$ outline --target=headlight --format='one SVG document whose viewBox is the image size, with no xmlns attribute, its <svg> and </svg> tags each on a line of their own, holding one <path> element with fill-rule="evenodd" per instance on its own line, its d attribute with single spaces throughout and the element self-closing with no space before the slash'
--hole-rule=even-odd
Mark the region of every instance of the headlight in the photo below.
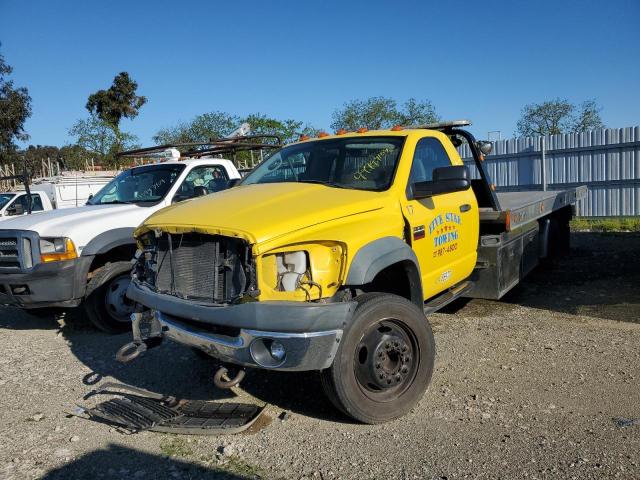
<svg viewBox="0 0 640 480">
<path fill-rule="evenodd" d="M 40 244 L 41 262 L 45 263 L 49 262 L 73 259 L 78 257 L 78 255 L 74 244 L 71 239 L 64 237 L 59 238 L 44 238 L 40 239 Z"/>
<path fill-rule="evenodd" d="M 261 300 L 313 300 L 333 296 L 341 284 L 343 273 L 343 267 L 346 255 L 346 249 L 341 243 L 329 241 L 317 241 L 280 247 L 264 254 L 258 261 L 258 270 L 257 274 Z"/>
<path fill-rule="evenodd" d="M 292 252 L 284 252 L 276 254 L 276 261 L 278 277 L 278 286 L 281 291 L 295 291 L 298 286 L 300 281 L 307 272 L 308 268 L 307 256 L 305 251 L 294 251 Z"/>
</svg>

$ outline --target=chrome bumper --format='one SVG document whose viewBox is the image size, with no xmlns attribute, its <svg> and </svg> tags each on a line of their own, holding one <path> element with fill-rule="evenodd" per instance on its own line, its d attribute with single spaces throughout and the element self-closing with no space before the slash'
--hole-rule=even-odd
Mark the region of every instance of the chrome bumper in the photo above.
<svg viewBox="0 0 640 480">
<path fill-rule="evenodd" d="M 132 314 L 134 341 L 141 342 L 147 341 L 151 338 L 167 338 L 183 345 L 196 348 L 220 360 L 244 366 L 287 371 L 298 371 L 321 370 L 331 366 L 342 336 L 342 329 L 303 333 L 266 331 L 240 328 L 238 336 L 232 336 L 217 334 L 163 313 L 154 310 L 143 313 Z M 276 341 L 285 353 L 281 359 L 272 356 L 270 346 Z"/>
</svg>

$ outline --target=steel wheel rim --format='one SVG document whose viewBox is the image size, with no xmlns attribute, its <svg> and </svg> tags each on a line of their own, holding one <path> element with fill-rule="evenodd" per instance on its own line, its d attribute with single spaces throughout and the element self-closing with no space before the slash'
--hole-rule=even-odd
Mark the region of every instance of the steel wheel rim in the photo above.
<svg viewBox="0 0 640 480">
<path fill-rule="evenodd" d="M 412 330 L 399 320 L 391 318 L 386 318 L 377 322 L 364 332 L 356 347 L 354 355 L 354 370 L 356 382 L 362 393 L 370 399 L 376 402 L 388 402 L 396 399 L 409 389 L 415 379 L 419 364 L 419 349 L 416 337 Z"/>
<path fill-rule="evenodd" d="M 105 300 L 105 307 L 109 315 L 116 321 L 125 323 L 130 321 L 130 315 L 134 312 L 135 308 L 134 302 L 130 300 L 126 297 L 126 292 L 130 283 L 130 277 L 127 275 L 123 275 L 116 278 L 108 284 L 104 300 Z"/>
</svg>

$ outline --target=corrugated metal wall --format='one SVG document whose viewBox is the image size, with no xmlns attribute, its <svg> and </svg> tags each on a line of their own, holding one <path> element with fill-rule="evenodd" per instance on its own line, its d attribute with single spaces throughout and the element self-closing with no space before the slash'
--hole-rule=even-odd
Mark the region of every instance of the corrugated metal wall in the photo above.
<svg viewBox="0 0 640 480">
<path fill-rule="evenodd" d="M 569 186 L 588 185 L 588 197 L 578 203 L 578 214 L 585 216 L 621 216 L 640 215 L 640 126 L 617 129 L 601 129 L 580 133 L 555 135 L 543 137 L 527 137 L 495 141 L 493 151 L 486 159 L 487 168 L 492 181 L 500 191 L 542 190 L 541 146 L 544 139 L 546 163 L 545 174 L 548 191 Z M 465 143 L 459 150 L 463 159 L 473 165 L 469 148 Z M 477 179 L 477 172 L 473 167 L 473 174 Z"/>
</svg>

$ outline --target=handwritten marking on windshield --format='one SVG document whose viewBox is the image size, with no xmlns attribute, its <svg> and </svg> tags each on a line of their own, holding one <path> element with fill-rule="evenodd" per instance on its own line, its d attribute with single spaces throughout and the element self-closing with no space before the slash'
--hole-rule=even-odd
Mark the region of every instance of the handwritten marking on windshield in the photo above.
<svg viewBox="0 0 640 480">
<path fill-rule="evenodd" d="M 387 147 L 379 152 L 377 155 L 360 167 L 358 169 L 355 173 L 353 179 L 358 180 L 365 181 L 369 179 L 369 175 L 378 168 L 381 164 L 383 158 L 395 149 Z"/>
</svg>

